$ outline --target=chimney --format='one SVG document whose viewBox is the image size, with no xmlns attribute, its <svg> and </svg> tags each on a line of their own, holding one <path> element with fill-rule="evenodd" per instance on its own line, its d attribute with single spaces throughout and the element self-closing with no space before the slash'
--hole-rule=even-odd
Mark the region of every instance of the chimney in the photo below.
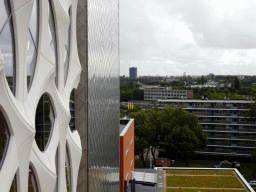
<svg viewBox="0 0 256 192">
<path fill-rule="evenodd" d="M 204 96 L 202 96 L 202 100 L 204 100 Z"/>
</svg>

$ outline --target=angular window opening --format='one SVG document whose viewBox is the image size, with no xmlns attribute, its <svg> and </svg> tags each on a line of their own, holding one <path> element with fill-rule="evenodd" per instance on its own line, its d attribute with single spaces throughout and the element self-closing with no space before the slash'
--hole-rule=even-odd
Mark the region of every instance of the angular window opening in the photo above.
<svg viewBox="0 0 256 192">
<path fill-rule="evenodd" d="M 71 30 L 71 6 L 69 10 L 70 23 L 69 25 L 68 34 L 65 46 L 64 57 L 64 80 L 66 86 L 66 84 L 68 73 L 69 68 L 70 52 L 70 46 Z"/>
<path fill-rule="evenodd" d="M 36 65 L 38 50 L 38 46 L 39 26 L 39 2 L 36 0 L 34 0 L 34 1 L 30 18 L 29 27 L 27 37 L 27 47 L 26 64 L 27 82 L 27 86 L 28 90 L 30 89 L 33 79 Z"/>
<path fill-rule="evenodd" d="M 75 99 L 74 90 L 76 89 L 73 89 L 70 96 L 70 104 L 69 102 L 70 106 L 70 113 L 71 117 L 69 125 L 72 132 L 73 131 L 75 130 Z"/>
<path fill-rule="evenodd" d="M 38 177 L 36 173 L 33 165 L 31 163 L 29 167 L 29 171 L 28 186 L 28 191 L 31 192 L 39 192 L 39 186 Z"/>
<path fill-rule="evenodd" d="M 55 162 L 56 169 L 56 173 L 57 179 L 56 177 L 55 191 L 57 192 L 58 190 L 58 185 L 59 171 L 59 145 L 56 151 Z"/>
<path fill-rule="evenodd" d="M 1 111 L 0 109 L 0 169 L 4 161 L 8 147 L 10 136 L 10 134 L 7 123 Z"/>
<path fill-rule="evenodd" d="M 11 187 L 9 192 L 18 192 L 18 175 L 19 173 L 18 170 L 14 177 Z"/>
<path fill-rule="evenodd" d="M 10 4 L 9 5 L 9 1 L 5 0 L 0 0 L 0 19 L 1 17 L 0 24 L 0 54 L 3 58 L 4 68 L 5 75 L 9 86 L 14 95 L 15 93 L 15 80 L 16 76 L 15 63 L 15 53 L 14 34 L 13 23 Z M 1 61 L 1 57 L 0 55 L 0 59 Z"/>
<path fill-rule="evenodd" d="M 71 177 L 72 179 L 71 170 L 71 165 L 70 152 L 69 147 L 67 142 L 66 147 L 66 153 L 65 168 L 66 174 L 67 190 L 68 192 L 72 192 L 72 188 Z"/>
<path fill-rule="evenodd" d="M 58 68 L 57 51 L 57 43 L 55 22 L 53 9 L 52 6 L 51 1 L 49 0 L 48 2 L 49 18 L 49 28 L 48 26 L 50 38 L 50 43 L 52 54 L 54 61 L 55 67 L 56 65 L 55 72 L 55 82 L 57 89 L 58 87 Z"/>
<path fill-rule="evenodd" d="M 55 118 L 54 110 L 53 109 L 50 98 L 46 95 L 48 94 L 43 94 L 39 101 L 36 112 L 36 118 L 35 122 L 36 126 L 36 130 L 35 139 L 38 146 L 41 151 L 44 151 L 47 147 L 48 144 L 50 140 L 51 135 L 53 130 Z"/>
</svg>

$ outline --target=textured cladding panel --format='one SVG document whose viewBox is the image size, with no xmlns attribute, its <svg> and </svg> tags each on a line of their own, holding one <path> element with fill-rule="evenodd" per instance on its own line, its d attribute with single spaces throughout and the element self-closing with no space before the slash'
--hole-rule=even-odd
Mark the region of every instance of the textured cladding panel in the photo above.
<svg viewBox="0 0 256 192">
<path fill-rule="evenodd" d="M 118 17 L 118 0 L 88 0 L 88 112 L 89 134 L 89 187 L 90 191 L 119 191 L 119 40 Z"/>
</svg>

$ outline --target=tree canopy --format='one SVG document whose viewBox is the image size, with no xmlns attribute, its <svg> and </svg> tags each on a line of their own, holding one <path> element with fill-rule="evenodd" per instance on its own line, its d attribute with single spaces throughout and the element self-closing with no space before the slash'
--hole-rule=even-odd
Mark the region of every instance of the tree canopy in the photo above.
<svg viewBox="0 0 256 192">
<path fill-rule="evenodd" d="M 206 135 L 203 132 L 202 126 L 198 122 L 198 117 L 194 114 L 190 114 L 181 108 L 175 108 L 171 105 L 167 105 L 163 110 L 155 109 L 143 110 L 139 110 L 135 112 L 130 113 L 130 117 L 135 118 L 135 155 L 139 156 L 145 167 L 144 149 L 152 146 L 154 151 L 158 147 L 160 134 L 164 139 L 164 148 L 166 152 L 166 156 L 169 158 L 178 158 L 184 161 L 188 166 L 188 157 L 193 154 L 196 148 L 202 148 L 206 147 L 207 139 Z"/>
</svg>

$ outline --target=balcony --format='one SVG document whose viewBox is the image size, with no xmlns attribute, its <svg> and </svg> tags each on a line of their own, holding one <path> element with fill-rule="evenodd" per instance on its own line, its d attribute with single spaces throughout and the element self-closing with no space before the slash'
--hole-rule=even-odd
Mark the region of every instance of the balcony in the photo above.
<svg viewBox="0 0 256 192">
<path fill-rule="evenodd" d="M 237 146 L 237 144 L 231 144 L 231 146 Z"/>
</svg>

